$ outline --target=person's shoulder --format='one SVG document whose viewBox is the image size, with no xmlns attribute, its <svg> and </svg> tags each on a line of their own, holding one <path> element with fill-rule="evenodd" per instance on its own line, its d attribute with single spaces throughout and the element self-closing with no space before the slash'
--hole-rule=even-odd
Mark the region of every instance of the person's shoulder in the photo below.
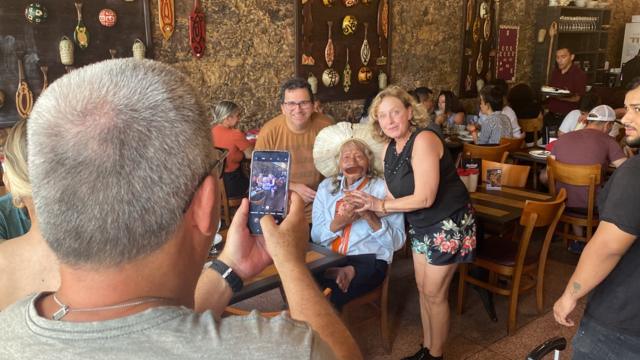
<svg viewBox="0 0 640 360">
<path fill-rule="evenodd" d="M 320 130 L 326 127 L 334 124 L 334 123 L 333 119 L 323 114 L 322 114 L 315 112 L 311 115 L 311 117 L 310 121 L 312 122 L 312 126 L 319 131 Z"/>
<path fill-rule="evenodd" d="M 283 126 L 286 126 L 285 122 L 285 118 L 284 115 L 280 114 L 264 123 L 260 130 L 260 135 L 262 135 L 264 131 L 265 132 L 273 131 Z"/>
<path fill-rule="evenodd" d="M 637 155 L 630 158 L 623 163 L 620 167 L 615 170 L 615 173 L 623 173 L 626 175 L 630 175 L 637 179 L 640 178 L 640 155 Z"/>
</svg>

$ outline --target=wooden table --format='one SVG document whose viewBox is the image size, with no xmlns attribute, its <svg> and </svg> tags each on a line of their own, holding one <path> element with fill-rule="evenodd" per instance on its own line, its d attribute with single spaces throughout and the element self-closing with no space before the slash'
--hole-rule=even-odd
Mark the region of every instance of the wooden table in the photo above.
<svg viewBox="0 0 640 360">
<path fill-rule="evenodd" d="M 245 282 L 243 289 L 232 297 L 229 304 L 232 304 L 260 294 L 280 286 L 281 282 L 277 270 L 274 265 L 270 265 L 262 272 L 250 280 Z M 306 264 L 310 271 L 315 274 L 320 273 L 331 267 L 340 266 L 345 263 L 346 257 L 316 244 L 310 243 L 310 247 L 306 255 Z"/>
<path fill-rule="evenodd" d="M 543 201 L 549 201 L 554 198 L 549 194 L 537 192 L 530 190 L 518 188 L 502 187 L 502 190 L 487 190 L 484 185 L 479 185 L 476 192 L 470 193 L 471 200 L 476 212 L 477 219 L 488 221 L 496 224 L 505 225 L 519 219 L 526 200 Z"/>
</svg>

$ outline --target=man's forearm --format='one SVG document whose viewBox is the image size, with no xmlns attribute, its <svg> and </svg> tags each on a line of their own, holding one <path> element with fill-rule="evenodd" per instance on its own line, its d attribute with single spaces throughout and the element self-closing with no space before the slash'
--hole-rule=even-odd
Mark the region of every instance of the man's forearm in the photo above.
<svg viewBox="0 0 640 360">
<path fill-rule="evenodd" d="M 565 294 L 576 300 L 580 299 L 587 294 L 594 288 L 604 280 L 617 264 L 622 255 L 614 254 L 606 254 L 598 247 L 599 243 L 590 243 L 585 247 L 575 271 L 570 280 L 565 290 Z"/>
<path fill-rule="evenodd" d="M 361 359 L 362 357 L 355 341 L 332 307 L 323 297 L 310 273 L 304 264 L 283 264 L 275 263 L 280 275 L 287 298 L 291 317 L 298 320 L 307 322 L 333 350 L 339 359 Z"/>
<path fill-rule="evenodd" d="M 228 284 L 219 273 L 207 267 L 202 273 L 198 281 L 195 294 L 195 306 L 194 308 L 196 312 L 202 312 L 210 309 L 219 319 L 232 297 L 232 290 Z"/>
</svg>

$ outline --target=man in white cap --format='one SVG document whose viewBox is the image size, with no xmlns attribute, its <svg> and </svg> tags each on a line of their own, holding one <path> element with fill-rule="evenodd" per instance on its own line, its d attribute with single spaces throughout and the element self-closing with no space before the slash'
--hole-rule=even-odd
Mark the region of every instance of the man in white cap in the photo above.
<svg viewBox="0 0 640 360">
<path fill-rule="evenodd" d="M 588 114 L 586 119 L 587 123 L 585 128 L 565 134 L 555 142 L 550 155 L 562 163 L 581 165 L 601 164 L 603 171 L 610 165 L 618 167 L 627 159 L 621 147 L 609 134 L 616 118 L 614 110 L 606 105 L 599 105 L 592 109 Z M 586 187 L 566 185 L 559 182 L 558 187 L 566 189 L 568 194 L 567 207 L 577 209 L 587 209 L 588 191 Z M 571 251 L 580 252 L 584 244 L 572 243 L 570 247 Z M 583 227 L 574 226 L 574 234 L 581 236 Z"/>
</svg>

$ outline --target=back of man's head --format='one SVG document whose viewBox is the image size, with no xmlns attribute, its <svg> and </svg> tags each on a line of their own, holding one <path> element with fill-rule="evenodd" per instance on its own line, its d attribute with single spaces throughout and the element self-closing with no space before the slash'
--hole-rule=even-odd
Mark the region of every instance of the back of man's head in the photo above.
<svg viewBox="0 0 640 360">
<path fill-rule="evenodd" d="M 584 113 L 587 113 L 597 106 L 601 104 L 601 98 L 596 94 L 591 92 L 587 92 L 586 94 L 581 97 L 579 104 L 579 110 Z"/>
<path fill-rule="evenodd" d="M 78 266 L 117 266 L 149 254 L 168 241 L 180 222 L 194 192 L 213 160 L 212 146 L 205 111 L 185 76 L 167 65 L 148 60 L 118 59 L 90 65 L 73 71 L 54 82 L 38 99 L 28 122 L 29 150 L 29 170 L 33 188 L 33 195 L 43 236 L 63 263 Z"/>
</svg>

